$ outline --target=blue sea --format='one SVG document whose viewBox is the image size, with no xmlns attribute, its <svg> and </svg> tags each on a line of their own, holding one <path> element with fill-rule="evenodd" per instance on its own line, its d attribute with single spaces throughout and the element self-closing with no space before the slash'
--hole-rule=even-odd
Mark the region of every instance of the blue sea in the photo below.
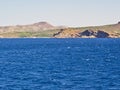
<svg viewBox="0 0 120 90">
<path fill-rule="evenodd" d="M 66 39 L 57 39 L 53 38 L 49 39 L 48 38 L 40 39 L 33 39 L 29 38 L 25 39 L 19 38 L 21 39 L 0 39 L 0 90 L 120 90 L 120 39 Z"/>
</svg>

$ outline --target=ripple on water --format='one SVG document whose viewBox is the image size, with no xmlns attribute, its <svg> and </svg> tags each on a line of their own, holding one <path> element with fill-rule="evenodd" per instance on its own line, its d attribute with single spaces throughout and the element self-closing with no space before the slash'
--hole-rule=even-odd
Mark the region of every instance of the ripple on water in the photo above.
<svg viewBox="0 0 120 90">
<path fill-rule="evenodd" d="M 120 39 L 7 39 L 1 39 L 0 42 L 0 90 L 120 90 L 120 61 L 119 57 L 120 53 Z"/>
</svg>

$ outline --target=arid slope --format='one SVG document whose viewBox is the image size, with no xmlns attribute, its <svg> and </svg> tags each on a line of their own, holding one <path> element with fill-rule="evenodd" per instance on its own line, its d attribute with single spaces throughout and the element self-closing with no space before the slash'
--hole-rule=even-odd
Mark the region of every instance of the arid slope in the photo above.
<svg viewBox="0 0 120 90">
<path fill-rule="evenodd" d="M 101 35 L 101 37 L 99 37 L 100 38 L 120 38 L 120 23 L 116 23 L 118 24 L 107 25 L 101 26 L 95 26 L 87 27 L 73 28 L 63 29 L 59 31 L 59 32 L 54 34 L 54 37 L 58 38 L 98 38 L 98 37 L 96 36 L 100 35 L 99 36 Z M 102 35 L 105 35 L 105 32 L 107 36 L 106 37 Z"/>
<path fill-rule="evenodd" d="M 24 25 L 8 26 L 1 26 L 0 29 L 0 38 L 27 38 L 25 37 L 34 38 L 48 37 L 57 38 L 120 38 L 120 22 L 116 24 L 107 25 L 99 26 L 84 27 L 80 27 L 76 28 L 72 27 L 72 28 L 60 26 L 54 26 L 46 22 L 40 22 L 36 23 L 28 25 Z"/>
</svg>

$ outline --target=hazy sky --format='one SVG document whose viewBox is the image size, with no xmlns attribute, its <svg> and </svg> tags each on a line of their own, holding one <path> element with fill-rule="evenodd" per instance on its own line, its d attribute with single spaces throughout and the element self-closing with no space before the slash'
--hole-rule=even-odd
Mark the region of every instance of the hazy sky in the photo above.
<svg viewBox="0 0 120 90">
<path fill-rule="evenodd" d="M 101 25 L 106 24 L 117 23 L 120 19 L 120 0 L 0 0 L 0 25 L 8 25 L 25 24 L 29 24 L 42 21 L 46 21 L 54 25 L 58 25 L 75 26 L 82 26 Z"/>
</svg>

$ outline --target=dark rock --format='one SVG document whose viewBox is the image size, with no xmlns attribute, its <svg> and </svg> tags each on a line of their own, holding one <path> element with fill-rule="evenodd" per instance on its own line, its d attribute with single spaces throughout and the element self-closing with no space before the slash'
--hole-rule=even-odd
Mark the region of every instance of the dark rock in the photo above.
<svg viewBox="0 0 120 90">
<path fill-rule="evenodd" d="M 120 24 L 120 21 L 117 23 Z"/>
<path fill-rule="evenodd" d="M 96 33 L 95 37 L 100 38 L 108 38 L 109 36 L 110 35 L 106 32 L 98 30 Z"/>
<path fill-rule="evenodd" d="M 99 31 L 93 30 L 86 30 L 82 32 L 80 31 L 76 31 L 76 32 L 73 30 L 67 30 L 61 29 L 61 30 L 53 35 L 53 37 L 64 38 L 106 38 L 110 37 L 109 33 L 108 33 L 104 31 L 98 30 Z"/>
<path fill-rule="evenodd" d="M 83 31 L 81 34 L 80 32 L 80 36 L 90 36 L 94 35 L 95 32 L 91 30 L 87 30 Z"/>
<path fill-rule="evenodd" d="M 82 32 L 78 35 L 81 37 L 83 36 L 90 37 L 92 36 L 98 38 L 108 38 L 109 36 L 110 35 L 106 32 L 100 30 L 96 31 L 90 30 L 86 30 Z"/>
<path fill-rule="evenodd" d="M 60 31 L 54 34 L 53 33 L 53 37 L 57 36 L 58 35 L 64 31 L 64 29 L 61 29 Z"/>
</svg>

